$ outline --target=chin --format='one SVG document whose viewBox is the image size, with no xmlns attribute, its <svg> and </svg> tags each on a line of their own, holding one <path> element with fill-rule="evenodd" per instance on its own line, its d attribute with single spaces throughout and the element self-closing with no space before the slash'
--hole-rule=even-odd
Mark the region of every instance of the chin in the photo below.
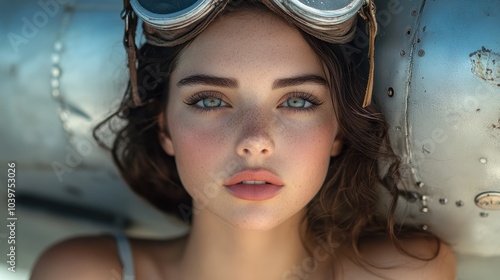
<svg viewBox="0 0 500 280">
<path fill-rule="evenodd" d="M 218 215 L 222 220 L 228 224 L 233 227 L 241 230 L 254 231 L 268 231 L 274 229 L 282 224 L 286 221 L 290 219 L 290 217 L 284 217 L 283 213 L 277 213 L 276 210 L 270 211 L 272 209 L 262 209 L 252 208 L 254 209 L 244 208 L 246 209 L 233 210 L 230 215 L 227 215 L 227 211 L 224 215 Z"/>
</svg>

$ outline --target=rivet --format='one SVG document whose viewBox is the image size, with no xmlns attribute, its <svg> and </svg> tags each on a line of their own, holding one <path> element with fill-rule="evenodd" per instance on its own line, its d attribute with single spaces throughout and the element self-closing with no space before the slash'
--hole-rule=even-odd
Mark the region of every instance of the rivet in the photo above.
<svg viewBox="0 0 500 280">
<path fill-rule="evenodd" d="M 387 93 L 389 97 L 393 97 L 394 95 L 394 89 L 391 87 L 389 87 Z"/>
<path fill-rule="evenodd" d="M 428 225 L 424 225 L 426 224 L 422 225 L 421 229 L 422 227 L 422 231 L 423 229 L 424 231 L 428 230 Z"/>
<path fill-rule="evenodd" d="M 485 218 L 489 216 L 490 215 L 486 212 L 480 212 L 480 217 L 481 217 Z"/>
<path fill-rule="evenodd" d="M 56 78 L 60 76 L 61 72 L 59 67 L 56 66 L 52 68 L 52 76 Z"/>
<path fill-rule="evenodd" d="M 401 56 L 405 56 L 406 53 L 405 50 L 401 50 L 400 53 Z"/>
<path fill-rule="evenodd" d="M 487 159 L 485 158 L 480 158 L 480 162 L 483 164 L 486 164 L 487 163 Z"/>
<path fill-rule="evenodd" d="M 57 79 L 52 79 L 51 82 L 51 86 L 54 88 L 58 88 L 59 86 L 59 80 Z"/>
<path fill-rule="evenodd" d="M 396 129 L 396 131 L 401 131 L 401 127 L 399 126 L 397 126 Z"/>
<path fill-rule="evenodd" d="M 60 56 L 57 54 L 53 54 L 52 57 L 52 61 L 54 64 L 58 64 L 60 61 Z"/>
<path fill-rule="evenodd" d="M 457 207 L 462 207 L 464 204 L 464 202 L 460 200 L 457 200 L 459 201 L 455 201 L 457 202 L 455 203 Z"/>
<path fill-rule="evenodd" d="M 63 46 L 63 45 L 60 41 L 56 41 L 58 42 L 55 42 L 54 46 L 54 50 L 58 52 L 60 52 L 62 50 Z"/>
<path fill-rule="evenodd" d="M 422 207 L 421 210 L 421 212 L 426 213 L 430 212 L 429 211 L 429 208 L 427 207 Z"/>
<path fill-rule="evenodd" d="M 439 203 L 443 205 L 447 204 L 448 200 L 445 198 L 440 198 L 439 201 Z"/>
<path fill-rule="evenodd" d="M 412 9 L 411 14 L 411 16 L 416 16 L 417 14 L 417 13 L 416 9 Z"/>
<path fill-rule="evenodd" d="M 422 182 L 420 181 L 415 184 L 420 188 L 424 187 L 425 184 Z"/>
<path fill-rule="evenodd" d="M 59 89 L 56 89 L 52 90 L 52 96 L 55 97 L 59 97 L 60 96 L 60 92 Z"/>
<path fill-rule="evenodd" d="M 427 201 L 428 197 L 429 196 L 424 195 L 423 194 L 421 198 L 423 202 L 424 201 Z"/>
<path fill-rule="evenodd" d="M 406 35 L 409 36 L 411 35 L 411 30 L 412 29 L 408 28 L 406 30 Z"/>
<path fill-rule="evenodd" d="M 419 57 L 423 57 L 425 55 L 425 51 L 421 49 L 421 50 L 418 51 L 418 55 Z"/>
<path fill-rule="evenodd" d="M 60 118 L 64 121 L 66 121 L 68 118 L 68 113 L 65 111 L 61 111 L 60 116 Z M 63 126 L 66 125 L 65 123 Z M 67 129 L 66 127 L 65 129 Z"/>
</svg>

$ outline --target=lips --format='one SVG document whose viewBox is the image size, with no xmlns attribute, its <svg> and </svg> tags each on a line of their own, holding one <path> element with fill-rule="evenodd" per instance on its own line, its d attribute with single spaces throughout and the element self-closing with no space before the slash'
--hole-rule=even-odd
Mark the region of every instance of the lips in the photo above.
<svg viewBox="0 0 500 280">
<path fill-rule="evenodd" d="M 228 186 L 239 184 L 269 184 L 277 186 L 283 186 L 284 184 L 282 180 L 278 176 L 267 170 L 263 169 L 259 169 L 257 170 L 246 170 L 235 174 L 226 181 L 223 185 Z"/>
<path fill-rule="evenodd" d="M 269 199 L 277 195 L 282 188 L 284 184 L 280 178 L 268 170 L 261 169 L 259 170 L 248 170 L 237 173 L 227 180 L 224 185 L 230 194 L 240 199 L 246 200 L 257 201 Z"/>
</svg>

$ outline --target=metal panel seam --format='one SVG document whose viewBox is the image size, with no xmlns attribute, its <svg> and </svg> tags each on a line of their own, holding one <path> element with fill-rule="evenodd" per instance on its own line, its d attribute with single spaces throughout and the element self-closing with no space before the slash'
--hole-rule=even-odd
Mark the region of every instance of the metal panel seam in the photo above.
<svg viewBox="0 0 500 280">
<path fill-rule="evenodd" d="M 412 79 L 415 47 L 417 43 L 418 39 L 418 35 L 420 30 L 420 24 L 421 18 L 426 1 L 427 0 L 423 0 L 421 4 L 415 25 L 415 31 L 413 37 L 413 41 L 410 48 L 409 53 L 409 61 L 407 73 L 408 73 L 408 80 L 406 90 L 406 96 L 404 112 L 405 124 L 406 127 L 405 132 L 405 138 L 406 150 L 408 157 L 407 162 L 409 163 L 411 172 L 416 183 L 420 181 L 417 171 L 414 167 L 412 162 L 413 156 L 413 150 L 412 144 L 410 140 L 411 134 L 411 127 L 409 123 L 409 98 L 411 91 L 411 85 Z"/>
</svg>

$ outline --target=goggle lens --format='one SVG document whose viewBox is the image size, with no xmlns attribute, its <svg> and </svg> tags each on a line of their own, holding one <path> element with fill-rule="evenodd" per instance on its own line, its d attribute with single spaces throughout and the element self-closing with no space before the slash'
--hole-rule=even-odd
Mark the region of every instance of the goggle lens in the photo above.
<svg viewBox="0 0 500 280">
<path fill-rule="evenodd" d="M 338 0 L 334 1 L 322 0 L 299 0 L 297 1 L 309 7 L 319 10 L 327 11 L 343 9 L 352 4 L 353 0 Z"/>
<path fill-rule="evenodd" d="M 172 14 L 176 14 L 190 7 L 194 4 L 201 1 L 197 0 L 137 0 L 140 5 L 146 10 L 152 13 L 166 15 Z"/>
</svg>

